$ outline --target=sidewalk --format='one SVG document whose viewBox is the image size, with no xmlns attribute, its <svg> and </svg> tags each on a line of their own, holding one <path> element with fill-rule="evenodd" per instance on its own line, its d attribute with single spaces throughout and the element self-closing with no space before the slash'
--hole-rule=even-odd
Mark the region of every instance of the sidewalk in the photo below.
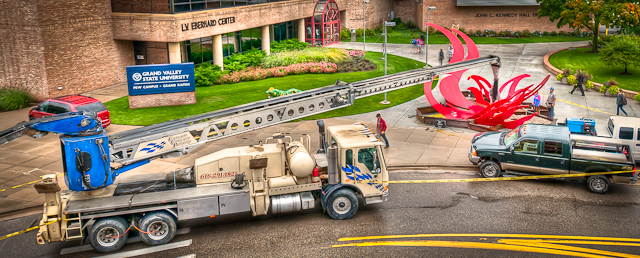
<svg viewBox="0 0 640 258">
<path fill-rule="evenodd" d="M 361 122 L 375 129 L 375 113 L 380 113 L 389 126 L 387 137 L 390 141 L 390 148 L 384 150 L 385 159 L 389 165 L 468 165 L 467 153 L 471 138 L 476 132 L 470 130 L 448 129 L 438 132 L 416 123 L 410 116 L 414 115 L 417 107 L 430 106 L 425 97 L 419 98 L 384 110 L 339 118 L 325 119 L 326 125 L 346 124 Z M 37 194 L 32 185 L 10 188 L 37 180 L 43 175 L 63 172 L 58 136 L 49 135 L 41 139 L 22 137 L 8 144 L 0 146 L 0 215 L 4 213 L 40 207 L 44 201 L 44 196 Z M 289 133 L 298 138 L 303 132 L 312 136 L 312 149 L 317 149 L 319 135 L 315 120 L 277 125 L 208 143 L 185 156 L 169 159 L 154 160 L 149 164 L 125 173 L 118 177 L 118 182 L 134 180 L 137 176 L 155 173 L 163 173 L 192 165 L 195 159 L 225 148 L 253 144 L 277 132 Z M 501 56 L 502 66 L 499 77 L 502 83 L 522 73 L 529 73 L 532 77 L 524 79 L 518 86 L 523 87 L 539 83 L 547 74 L 542 65 L 543 56 L 550 51 L 571 46 L 584 44 L 584 42 L 569 42 L 565 43 L 547 43 L 500 45 L 478 45 L 481 57 L 491 54 Z M 565 117 L 584 117 L 595 118 L 599 130 L 604 130 L 605 123 L 610 114 L 615 114 L 615 99 L 593 91 L 586 92 L 587 98 L 569 94 L 570 86 L 560 84 L 552 77 L 541 93 L 547 94 L 549 87 L 555 87 L 558 98 L 584 107 L 561 101 L 557 101 L 556 118 L 563 121 Z M 105 102 L 127 95 L 126 83 L 84 94 Z M 27 118 L 29 108 L 15 111 L 0 113 L 0 130 L 8 128 Z M 425 54 L 411 54 L 411 44 L 389 44 L 389 53 L 407 57 L 417 60 L 424 60 Z M 494 78 L 489 67 L 470 69 L 465 75 L 477 74 L 489 79 Z M 429 49 L 430 57 L 429 64 L 436 64 L 437 52 L 446 45 L 431 45 Z M 630 101 L 626 109 L 630 116 L 637 116 L 640 105 L 634 101 Z M 110 134 L 135 128 L 133 126 L 111 125 L 106 130 Z M 342 42 L 331 47 L 362 49 L 362 43 L 348 43 Z M 367 51 L 381 51 L 381 44 L 367 43 Z M 471 81 L 461 80 L 460 84 L 461 90 L 473 85 Z M 436 88 L 434 95 L 442 100 Z M 61 186 L 64 180 L 60 177 Z"/>
</svg>

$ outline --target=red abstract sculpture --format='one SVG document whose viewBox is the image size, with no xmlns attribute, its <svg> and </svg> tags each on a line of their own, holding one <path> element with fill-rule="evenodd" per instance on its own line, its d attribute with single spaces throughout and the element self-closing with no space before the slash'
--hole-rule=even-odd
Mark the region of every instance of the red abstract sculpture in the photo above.
<svg viewBox="0 0 640 258">
<path fill-rule="evenodd" d="M 500 94 L 507 86 L 510 86 L 507 97 L 492 103 L 488 101 L 490 91 L 493 86 L 489 81 L 482 77 L 477 75 L 470 76 L 466 79 L 473 79 L 476 83 L 478 87 L 469 87 L 468 90 L 472 92 L 475 97 L 476 102 L 469 101 L 461 92 L 459 84 L 462 74 L 468 70 L 467 69 L 449 73 L 441 77 L 439 81 L 440 92 L 447 102 L 446 106 L 439 103 L 434 97 L 431 90 L 432 81 L 426 82 L 424 86 L 425 96 L 434 109 L 435 109 L 448 119 L 473 119 L 475 124 L 481 124 L 491 126 L 495 126 L 501 124 L 506 128 L 514 128 L 522 124 L 532 118 L 536 113 L 511 121 L 505 121 L 514 114 L 516 110 L 527 106 L 522 105 L 523 101 L 531 97 L 547 83 L 549 75 L 535 88 L 531 88 L 533 85 L 528 86 L 520 90 L 516 90 L 516 86 L 521 80 L 531 76 L 528 74 L 523 74 L 511 79 L 502 85 L 499 89 Z M 474 59 L 479 57 L 479 52 L 474 42 L 466 34 L 454 29 L 448 30 L 440 26 L 430 23 L 426 23 L 444 34 L 450 41 L 454 50 L 450 63 L 459 62 L 465 60 Z M 467 46 L 467 54 L 466 59 L 464 48 L 458 37 L 459 36 L 464 40 Z"/>
</svg>

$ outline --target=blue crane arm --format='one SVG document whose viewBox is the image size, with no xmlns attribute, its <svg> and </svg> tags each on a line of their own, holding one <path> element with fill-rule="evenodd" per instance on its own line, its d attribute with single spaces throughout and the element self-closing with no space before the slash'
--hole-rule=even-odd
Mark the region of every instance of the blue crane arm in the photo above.
<svg viewBox="0 0 640 258">
<path fill-rule="evenodd" d="M 85 136 L 101 134 L 103 130 L 101 123 L 95 112 L 78 111 L 80 112 L 72 112 L 49 117 L 45 117 L 19 123 L 13 127 L 0 131 L 0 145 L 3 145 L 16 139 L 26 134 L 35 138 L 39 138 L 50 132 L 55 133 L 72 136 Z"/>
</svg>

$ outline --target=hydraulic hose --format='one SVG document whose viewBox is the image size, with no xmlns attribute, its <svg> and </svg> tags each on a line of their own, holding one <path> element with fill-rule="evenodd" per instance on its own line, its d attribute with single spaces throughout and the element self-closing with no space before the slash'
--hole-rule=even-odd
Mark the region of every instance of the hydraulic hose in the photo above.
<svg viewBox="0 0 640 258">
<path fill-rule="evenodd" d="M 97 187 L 95 187 L 91 186 L 90 182 L 87 182 L 87 179 L 83 170 L 82 174 L 82 178 L 83 182 L 89 189 L 94 190 L 100 189 L 104 187 L 108 181 L 108 179 L 110 175 L 109 171 L 107 164 L 107 158 L 106 153 L 102 145 L 101 146 L 102 141 L 103 140 L 99 139 L 95 141 L 101 151 L 105 172 L 105 179 L 101 186 Z M 78 159 L 78 156 L 76 156 L 76 159 Z"/>
</svg>

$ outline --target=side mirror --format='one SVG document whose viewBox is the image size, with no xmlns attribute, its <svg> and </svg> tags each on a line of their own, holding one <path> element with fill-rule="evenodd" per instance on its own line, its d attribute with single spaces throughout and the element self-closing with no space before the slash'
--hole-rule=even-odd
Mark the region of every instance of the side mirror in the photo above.
<svg viewBox="0 0 640 258">
<path fill-rule="evenodd" d="M 373 156 L 374 170 L 376 165 L 378 162 L 377 153 L 378 152 L 374 150 L 373 152 Z"/>
</svg>

